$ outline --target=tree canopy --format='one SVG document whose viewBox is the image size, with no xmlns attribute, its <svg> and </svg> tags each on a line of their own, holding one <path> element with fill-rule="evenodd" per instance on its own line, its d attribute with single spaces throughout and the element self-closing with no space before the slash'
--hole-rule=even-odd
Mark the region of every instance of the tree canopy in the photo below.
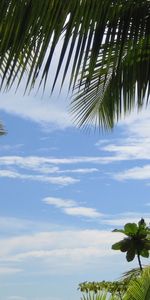
<svg viewBox="0 0 150 300">
<path fill-rule="evenodd" d="M 122 252 L 126 252 L 126 258 L 128 262 L 133 261 L 136 255 L 137 255 L 140 268 L 142 271 L 142 266 L 140 258 L 140 256 L 147 258 L 149 257 L 150 245 L 150 236 L 149 238 L 150 233 L 150 229 L 146 224 L 143 218 L 138 222 L 138 224 L 134 223 L 129 223 L 125 224 L 124 229 L 116 229 L 112 231 L 115 232 L 120 232 L 122 233 L 127 237 L 122 240 L 112 245 L 112 249 L 115 250 L 119 250 Z"/>
</svg>

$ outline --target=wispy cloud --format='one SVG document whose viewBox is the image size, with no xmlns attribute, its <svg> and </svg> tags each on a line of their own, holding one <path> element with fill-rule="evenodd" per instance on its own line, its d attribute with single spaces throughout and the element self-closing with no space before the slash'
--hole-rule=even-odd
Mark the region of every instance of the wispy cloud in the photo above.
<svg viewBox="0 0 150 300">
<path fill-rule="evenodd" d="M 31 156 L 4 156 L 0 157 L 0 164 L 3 165 L 11 166 L 15 165 L 22 168 L 31 168 L 36 170 L 42 167 L 49 167 L 51 172 L 51 167 L 54 165 L 59 165 L 78 164 L 82 163 L 83 164 L 91 163 L 93 164 L 108 163 L 112 160 L 114 160 L 113 158 L 109 157 L 104 158 L 106 157 L 92 156 L 87 156 L 79 157 L 81 156 L 75 157 L 68 157 L 64 158 L 51 157 Z M 95 167 L 94 171 L 96 171 Z M 58 169 L 55 170 L 58 171 Z M 92 170 L 93 171 L 93 167 Z"/>
<path fill-rule="evenodd" d="M 83 169 L 79 168 L 81 169 L 68 169 L 60 171 L 57 172 L 60 173 L 73 173 L 84 174 L 88 174 L 100 171 L 96 168 L 81 168 Z"/>
<path fill-rule="evenodd" d="M 97 218 L 102 216 L 103 214 L 97 211 L 97 210 L 93 208 L 78 206 L 80 207 L 75 207 L 65 208 L 64 211 L 66 214 L 74 216 L 81 216 L 91 218 Z"/>
<path fill-rule="evenodd" d="M 47 99 L 40 99 L 40 95 L 37 100 L 37 98 L 30 94 L 30 96 L 26 96 L 22 97 L 23 95 L 19 95 L 19 91 L 14 97 L 13 91 L 3 95 L 0 100 L 0 109 L 8 113 L 10 113 L 16 115 L 25 119 L 28 119 L 35 122 L 40 124 L 45 131 L 49 131 L 57 129 L 63 130 L 66 128 L 71 127 L 74 125 L 73 124 L 70 117 L 68 112 L 67 111 L 67 101 L 60 100 L 56 99 L 52 99 L 56 101 L 49 100 L 49 96 L 45 97 Z M 10 100 L 13 98 L 13 101 Z"/>
<path fill-rule="evenodd" d="M 49 205 L 53 205 L 58 208 L 66 208 L 76 206 L 76 202 L 73 200 L 64 199 L 60 198 L 52 197 L 47 197 L 42 200 L 42 201 L 47 204 Z"/>
<path fill-rule="evenodd" d="M 35 234 L 1 239 L 0 240 L 2 247 L 0 250 L 0 260 L 6 263 L 12 263 L 19 267 L 14 270 L 19 271 L 23 268 L 21 262 L 30 262 L 30 259 L 39 260 L 40 263 L 42 258 L 44 263 L 50 263 L 52 267 L 56 265 L 60 267 L 61 263 L 67 267 L 68 263 L 75 267 L 78 261 L 82 266 L 92 257 L 93 260 L 99 257 L 116 254 L 111 250 L 111 244 L 116 241 L 120 234 L 115 235 L 112 233 L 107 231 L 93 230 L 60 230 L 62 231 L 40 232 Z"/>
<path fill-rule="evenodd" d="M 111 245 L 123 237 L 121 233 L 113 233 L 109 230 L 84 229 L 58 228 L 54 230 L 44 231 L 40 230 L 39 226 L 35 226 L 35 232 L 25 234 L 21 234 L 17 236 L 11 236 L 0 239 L 1 248 L 0 249 L 0 260 L 3 264 L 0 268 L 0 275 L 13 275 L 13 274 L 28 270 L 29 271 L 34 268 L 35 263 L 41 272 L 57 273 L 60 274 L 60 270 L 64 274 L 71 270 L 71 274 L 80 267 L 83 271 L 89 268 L 91 261 L 93 265 L 99 265 L 100 260 L 103 260 L 104 257 L 109 259 L 111 256 L 116 254 L 116 252 L 111 250 Z M 101 222 L 106 225 L 111 226 L 110 228 L 121 227 L 128 222 L 137 222 L 143 216 L 148 223 L 150 215 L 132 212 L 127 212 L 117 215 L 111 215 L 106 218 L 106 216 L 102 217 Z M 71 209 L 71 200 L 66 200 L 64 204 L 58 198 L 56 202 L 58 207 L 66 206 L 65 209 Z M 117 260 L 120 258 L 119 254 L 117 254 Z M 21 219 L 18 220 L 21 224 Z M 24 225 L 24 220 L 22 220 L 22 221 Z"/>
<path fill-rule="evenodd" d="M 108 216 L 107 218 L 101 219 L 101 223 L 108 225 L 110 225 L 112 227 L 122 227 L 127 223 L 137 223 L 143 217 L 147 224 L 149 224 L 150 220 L 150 213 L 142 212 L 125 212 L 120 214 L 112 215 Z"/>
<path fill-rule="evenodd" d="M 11 152 L 15 151 L 15 152 L 21 149 L 24 145 L 25 144 L 18 144 L 14 145 L 4 144 L 6 145 L 1 145 L 0 150 L 1 152 L 6 151 L 4 152 L 8 151 Z"/>
<path fill-rule="evenodd" d="M 113 176 L 115 179 L 120 180 L 145 180 L 150 179 L 150 165 L 146 165 L 142 167 L 136 167 L 128 169 L 124 171 L 118 173 Z"/>
<path fill-rule="evenodd" d="M 75 168 L 65 169 L 66 168 L 60 169 L 59 165 L 85 163 L 87 160 L 92 162 L 94 158 L 80 158 L 82 157 L 74 158 L 56 158 L 52 157 L 30 156 L 0 156 L 0 166 L 4 168 L 5 166 L 5 170 L 1 168 L 0 173 L 0 177 L 4 178 L 8 178 L 24 180 L 30 180 L 34 181 L 45 182 L 58 185 L 67 185 L 76 183 L 80 181 L 80 178 L 75 178 L 71 176 L 73 174 L 82 176 L 100 171 L 96 168 L 91 167 L 79 168 L 80 167 Z M 30 174 L 27 174 L 27 171 L 30 172 Z"/>
<path fill-rule="evenodd" d="M 139 216 L 135 217 L 124 217 L 120 218 L 122 217 L 119 218 L 119 217 L 115 219 L 116 218 L 109 219 L 105 219 L 103 222 L 104 224 L 109 225 L 112 227 L 112 226 L 115 227 L 121 227 L 119 226 L 123 227 L 126 223 L 136 223 L 143 217 L 145 216 L 143 214 L 140 215 L 139 213 Z M 150 217 L 150 215 L 148 219 L 148 217 L 145 217 L 145 220 L 148 225 L 149 223 Z"/>
<path fill-rule="evenodd" d="M 14 233 L 14 231 L 16 235 L 31 232 L 50 230 L 57 230 L 60 228 L 58 224 L 54 223 L 51 223 L 47 221 L 43 222 L 44 221 L 39 222 L 41 221 L 32 220 L 24 218 L 20 218 L 4 216 L 0 216 L 0 222 L 1 234 L 4 234 L 8 236 L 12 236 Z"/>
<path fill-rule="evenodd" d="M 76 201 L 72 200 L 58 198 L 52 197 L 48 197 L 41 200 L 45 203 L 49 205 L 52 205 L 58 208 L 61 208 L 62 212 L 68 215 L 76 216 L 80 216 L 90 218 L 97 218 L 103 216 L 103 214 L 98 211 L 94 208 L 89 207 L 81 206 Z"/>
<path fill-rule="evenodd" d="M 65 169 L 61 170 L 58 166 L 63 165 L 87 164 L 88 163 L 90 164 L 105 163 L 105 159 L 100 157 L 75 157 L 67 158 L 69 157 L 63 158 L 52 157 L 30 156 L 1 156 L 0 159 L 0 165 L 2 166 L 13 167 L 11 166 L 16 167 L 24 169 L 28 169 L 34 171 L 39 171 L 42 173 L 55 173 L 59 174 L 64 173 L 70 173 L 85 174 L 97 172 L 99 171 L 99 169 L 91 167 L 79 168 L 79 167 L 71 169 Z"/>
<path fill-rule="evenodd" d="M 150 111 L 147 107 L 147 110 L 140 111 L 139 115 L 138 113 L 133 113 L 128 117 L 123 120 L 119 123 L 120 127 L 122 130 L 122 134 L 119 138 L 111 142 L 108 140 L 101 140 L 96 143 L 96 146 L 101 150 L 105 151 L 108 155 L 109 152 L 113 158 L 117 160 L 123 160 L 121 161 L 128 160 L 150 160 L 150 132 L 149 128 L 150 118 Z"/>
<path fill-rule="evenodd" d="M 23 270 L 18 268 L 12 267 L 3 266 L 2 268 L 0 265 L 0 276 L 3 275 L 1 276 L 7 275 L 11 275 L 22 272 Z"/>
<path fill-rule="evenodd" d="M 27 180 L 43 182 L 52 184 L 61 185 L 66 185 L 73 184 L 79 182 L 79 179 L 76 179 L 72 177 L 62 176 L 53 177 L 55 176 L 36 175 L 22 174 L 18 172 L 9 170 L 0 170 L 0 177 L 5 178 L 18 179 L 23 180 Z"/>
</svg>

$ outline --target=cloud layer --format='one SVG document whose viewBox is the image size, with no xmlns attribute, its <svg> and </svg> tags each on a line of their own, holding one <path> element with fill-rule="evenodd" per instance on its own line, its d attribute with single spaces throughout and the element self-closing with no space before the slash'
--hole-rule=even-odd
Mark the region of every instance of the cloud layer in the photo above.
<svg viewBox="0 0 150 300">
<path fill-rule="evenodd" d="M 94 261 L 101 257 L 115 254 L 111 249 L 111 243 L 115 242 L 119 235 L 115 235 L 110 232 L 106 231 L 94 230 L 77 230 L 63 230 L 59 231 L 39 232 L 31 235 L 27 235 L 14 237 L 9 237 L 4 239 L 0 238 L 0 242 L 2 246 L 0 250 L 0 263 L 3 262 L 3 268 L 0 270 L 3 271 L 3 275 L 7 273 L 11 274 L 20 272 L 24 270 L 24 272 L 27 266 L 30 270 L 29 264 L 30 266 L 31 262 L 33 267 L 35 262 L 41 266 L 41 263 L 46 271 L 53 272 L 55 269 L 55 272 L 59 272 L 61 267 L 63 266 L 65 270 L 61 270 L 65 273 L 68 270 L 72 270 L 76 269 L 77 265 L 81 267 L 85 268 L 88 261 L 92 260 Z"/>
<path fill-rule="evenodd" d="M 4 218 L 0 218 L 1 230 L 3 232 L 8 229 L 9 234 L 4 239 L 1 235 L 0 240 L 1 247 L 0 250 L 0 276 L 10 276 L 16 273 L 25 272 L 29 274 L 33 272 L 37 269 L 44 274 L 50 273 L 51 274 L 65 274 L 78 272 L 79 268 L 84 272 L 86 270 L 90 270 L 90 266 L 99 266 L 100 259 L 112 257 L 110 255 L 116 255 L 120 259 L 119 254 L 111 250 L 111 245 L 123 237 L 121 233 L 112 233 L 110 228 L 121 227 L 128 222 L 137 222 L 143 216 L 148 223 L 150 215 L 130 212 L 122 214 L 105 216 L 105 215 L 98 219 L 99 222 L 108 226 L 109 230 L 103 229 L 99 230 L 99 229 L 64 228 L 59 226 L 55 226 L 51 224 L 38 223 L 34 224 L 31 220 L 25 220 L 6 217 L 4 223 Z M 64 200 L 57 198 L 48 197 L 44 202 L 50 205 L 54 205 L 61 209 L 79 209 L 74 201 L 70 200 Z M 13 236 L 13 233 L 15 228 L 20 230 L 17 235 Z M 42 228 L 47 228 L 47 230 L 42 230 Z M 34 230 L 31 233 L 31 228 Z"/>
</svg>

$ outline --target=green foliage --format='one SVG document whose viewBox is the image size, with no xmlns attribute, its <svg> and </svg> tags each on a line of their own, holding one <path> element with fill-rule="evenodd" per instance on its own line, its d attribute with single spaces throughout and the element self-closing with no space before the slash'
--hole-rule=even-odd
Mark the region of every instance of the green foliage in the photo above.
<svg viewBox="0 0 150 300">
<path fill-rule="evenodd" d="M 150 298 L 150 268 L 146 268 L 141 275 L 141 276 L 130 281 L 127 291 L 123 300 L 149 300 Z"/>
<path fill-rule="evenodd" d="M 101 281 L 103 282 L 86 282 L 79 284 L 79 288 L 82 293 L 82 295 L 81 300 L 136 300 L 149 300 L 150 298 L 150 267 L 145 267 L 142 273 L 141 273 L 139 269 L 132 270 L 126 273 L 123 279 L 119 281 L 109 282 Z"/>
<path fill-rule="evenodd" d="M 140 109 L 144 104 L 148 103 L 150 90 L 150 0 L 51 0 L 0 0 L 0 67 L 1 85 L 8 89 L 17 81 L 18 85 L 25 77 L 26 71 L 28 71 L 26 84 L 26 88 L 33 88 L 36 81 L 45 86 L 53 57 L 56 52 L 56 48 L 59 42 L 58 62 L 56 65 L 56 70 L 52 90 L 54 88 L 62 67 L 63 67 L 62 77 L 60 80 L 62 86 L 66 78 L 68 71 L 71 73 L 69 86 L 75 91 L 72 103 L 72 110 L 75 116 L 76 122 L 80 125 L 87 125 L 92 122 L 104 128 L 112 128 L 121 115 L 131 111 L 136 106 Z"/>
<path fill-rule="evenodd" d="M 123 230 L 118 230 L 116 229 L 112 232 L 120 232 L 126 235 L 127 237 L 111 246 L 113 250 L 119 250 L 122 252 L 126 252 L 126 258 L 128 262 L 132 261 L 135 257 L 137 254 L 141 270 L 142 268 L 140 260 L 140 256 L 147 258 L 149 257 L 150 244 L 150 240 L 149 236 L 150 232 L 150 228 L 146 226 L 144 219 L 141 219 L 138 224 L 132 223 L 126 223 Z"/>
<path fill-rule="evenodd" d="M 111 247 L 115 250 L 120 250 L 127 253 L 126 257 L 129 262 L 134 259 L 135 254 L 137 254 L 139 262 L 140 268 L 133 269 L 123 274 L 122 278 L 117 281 L 112 281 L 90 282 L 84 282 L 79 284 L 79 289 L 82 293 L 82 297 L 81 300 L 150 300 L 150 267 L 145 267 L 143 271 L 140 259 L 140 255 L 145 257 L 149 257 L 150 243 L 150 229 L 145 222 L 143 218 L 137 223 L 129 223 L 125 224 L 123 229 L 115 229 L 114 232 L 120 232 L 126 235 L 126 238 L 117 243 L 116 243 Z"/>
<path fill-rule="evenodd" d="M 88 292 L 90 293 L 83 294 L 81 300 L 117 300 L 117 298 L 115 298 L 111 295 L 107 295 L 109 294 L 106 292 L 101 292 L 97 294 L 96 294 L 92 292 Z"/>
<path fill-rule="evenodd" d="M 141 276 L 141 272 L 140 268 L 134 268 L 126 272 L 124 272 L 121 278 L 126 281 L 127 285 L 128 285 L 131 279 L 137 278 Z M 149 268 L 150 267 L 148 264 L 146 267 L 145 265 L 143 269 L 145 270 Z"/>
<path fill-rule="evenodd" d="M 79 289 L 82 293 L 86 293 L 87 295 L 91 295 L 91 292 L 95 293 L 95 297 L 97 297 L 100 295 L 104 295 L 106 292 L 107 296 L 108 296 L 112 295 L 111 296 L 120 298 L 120 296 L 123 296 L 127 289 L 127 285 L 128 281 L 125 279 L 123 279 L 119 281 L 110 281 L 92 282 L 86 282 L 79 284 Z"/>
</svg>

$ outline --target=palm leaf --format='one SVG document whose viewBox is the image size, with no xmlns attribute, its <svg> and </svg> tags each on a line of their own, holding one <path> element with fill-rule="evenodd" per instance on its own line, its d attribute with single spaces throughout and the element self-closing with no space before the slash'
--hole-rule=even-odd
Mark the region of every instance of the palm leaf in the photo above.
<svg viewBox="0 0 150 300">
<path fill-rule="evenodd" d="M 0 136 L 7 134 L 6 133 L 5 129 L 4 128 L 2 123 L 0 123 Z"/>
<path fill-rule="evenodd" d="M 110 293 L 104 292 L 95 293 L 93 292 L 88 292 L 90 293 L 83 294 L 81 298 L 81 300 L 120 300 L 120 298 L 118 296 L 109 294 Z"/>
<path fill-rule="evenodd" d="M 140 277 L 132 280 L 131 281 L 129 285 L 129 287 L 123 299 L 126 300 L 149 300 L 150 298 L 150 268 L 146 268 L 148 269 L 145 269 Z"/>
<path fill-rule="evenodd" d="M 126 280 L 124 281 L 128 282 L 133 278 L 137 278 L 141 276 L 141 272 L 140 268 L 134 268 L 126 272 L 124 272 L 121 278 L 121 280 Z M 147 265 L 142 268 L 145 269 L 149 268 L 149 265 Z"/>
<path fill-rule="evenodd" d="M 150 53 L 150 48 L 148 49 L 143 40 L 142 39 L 141 45 L 134 48 L 127 52 L 120 64 L 120 66 L 114 68 L 114 62 L 116 54 L 115 49 L 111 51 L 111 58 L 109 52 L 106 53 L 105 62 L 100 53 L 92 77 L 89 81 L 89 83 L 86 75 L 82 76 L 82 80 L 76 87 L 76 94 L 72 102 L 72 107 L 71 111 L 75 114 L 75 120 L 80 127 L 92 123 L 102 126 L 107 129 L 112 128 L 121 116 L 130 112 L 135 107 L 141 109 L 144 105 L 148 104 L 148 100 L 150 87 L 150 68 L 148 64 Z M 145 55 L 141 60 L 140 54 L 141 50 Z M 108 64 L 108 56 L 109 58 L 109 67 Z"/>
<path fill-rule="evenodd" d="M 51 85 L 53 90 L 60 74 L 61 69 L 64 69 L 60 83 L 63 85 L 68 71 L 70 74 L 70 87 L 79 93 L 73 102 L 73 111 L 80 125 L 87 124 L 93 122 L 105 128 L 112 128 L 121 115 L 130 111 L 135 105 L 139 108 L 145 104 L 148 100 L 150 84 L 150 0 L 144 0 L 74 0 L 1 0 L 0 3 L 0 65 L 1 87 L 9 88 L 15 83 L 19 83 L 26 77 L 26 88 L 32 89 L 37 81 L 45 87 L 50 69 L 52 60 L 57 50 L 60 39 L 62 37 L 62 47 L 59 55 L 53 82 Z M 28 69 L 28 76 L 24 76 Z M 147 95 L 147 101 L 144 100 Z"/>
</svg>

